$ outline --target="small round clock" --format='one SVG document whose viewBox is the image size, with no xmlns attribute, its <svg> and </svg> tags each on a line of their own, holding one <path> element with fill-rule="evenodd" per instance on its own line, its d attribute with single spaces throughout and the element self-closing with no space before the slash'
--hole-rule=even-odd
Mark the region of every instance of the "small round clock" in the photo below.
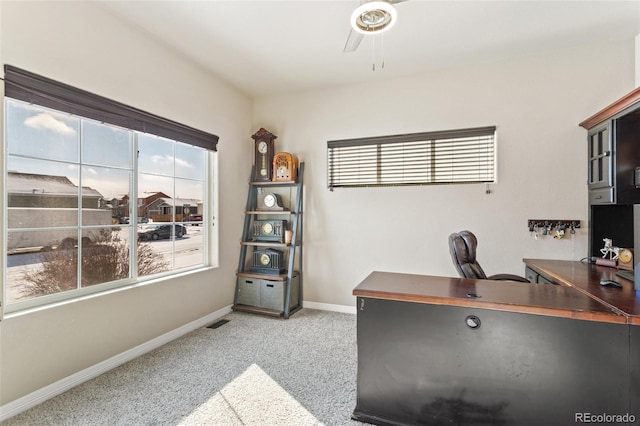
<svg viewBox="0 0 640 426">
<path fill-rule="evenodd" d="M 633 258 L 634 254 L 632 250 L 625 248 L 620 248 L 618 255 L 618 269 L 633 270 L 634 265 Z"/>
<path fill-rule="evenodd" d="M 267 193 L 262 200 L 262 204 L 259 208 L 259 210 L 284 211 L 284 209 L 281 197 L 275 193 Z"/>
<path fill-rule="evenodd" d="M 264 199 L 264 203 L 265 207 L 271 208 L 275 206 L 277 201 L 275 194 L 271 193 L 270 193 L 266 195 Z"/>
<path fill-rule="evenodd" d="M 273 232 L 273 226 L 270 222 L 266 222 L 262 224 L 262 230 L 263 234 L 272 234 Z"/>
<path fill-rule="evenodd" d="M 261 254 L 260 259 L 260 263 L 265 266 L 270 264 L 271 260 L 271 258 L 268 254 L 264 253 L 265 254 Z"/>
</svg>

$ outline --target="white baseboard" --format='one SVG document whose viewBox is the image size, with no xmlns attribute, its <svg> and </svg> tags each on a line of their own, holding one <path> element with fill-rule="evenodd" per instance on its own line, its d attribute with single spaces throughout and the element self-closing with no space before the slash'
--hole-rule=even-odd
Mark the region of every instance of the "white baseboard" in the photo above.
<svg viewBox="0 0 640 426">
<path fill-rule="evenodd" d="M 355 306 L 351 306 L 331 304 L 322 303 L 306 301 L 303 301 L 303 308 L 315 309 L 335 312 L 346 313 L 356 315 L 357 311 Z"/>
<path fill-rule="evenodd" d="M 0 422 L 16 415 L 95 377 L 176 339 L 188 333 L 213 322 L 231 312 L 231 305 L 230 305 L 171 331 L 133 348 L 51 384 L 0 407 Z"/>
</svg>

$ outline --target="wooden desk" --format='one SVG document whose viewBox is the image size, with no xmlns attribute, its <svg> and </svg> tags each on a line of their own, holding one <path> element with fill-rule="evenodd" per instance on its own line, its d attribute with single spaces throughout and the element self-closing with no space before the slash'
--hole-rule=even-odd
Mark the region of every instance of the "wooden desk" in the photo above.
<svg viewBox="0 0 640 426">
<path fill-rule="evenodd" d="M 528 285 L 524 283 L 505 281 L 482 280 L 381 272 L 374 272 L 352 291 L 356 296 L 431 304 L 478 308 L 552 316 L 623 324 L 627 322 L 626 316 L 620 312 L 602 304 L 569 288 L 560 286 Z"/>
<path fill-rule="evenodd" d="M 542 275 L 547 279 L 561 285 L 572 288 L 626 316 L 631 324 L 640 325 L 640 293 L 634 290 L 634 282 L 616 275 L 616 269 L 597 265 L 574 261 L 531 259 L 522 259 L 527 267 Z M 599 284 L 602 279 L 609 279 L 617 281 L 623 285 L 622 289 L 611 287 L 604 287 Z"/>
<path fill-rule="evenodd" d="M 358 372 L 357 404 L 353 414 L 354 419 L 379 425 L 448 424 L 493 424 L 512 425 L 575 424 L 577 415 L 586 413 L 629 414 L 640 420 L 639 354 L 638 327 L 630 325 L 628 314 L 573 287 L 496 281 L 373 272 L 354 289 L 353 294 L 357 296 Z"/>
<path fill-rule="evenodd" d="M 630 401 L 635 403 L 635 409 L 640 403 L 640 292 L 635 290 L 633 281 L 627 280 L 615 274 L 617 269 L 574 261 L 531 259 L 524 259 L 526 266 L 552 282 L 572 288 L 603 304 L 625 315 L 632 326 L 630 330 L 630 359 L 631 363 L 630 374 L 631 380 Z M 601 279 L 610 279 L 618 281 L 623 285 L 622 289 L 600 286 Z"/>
</svg>

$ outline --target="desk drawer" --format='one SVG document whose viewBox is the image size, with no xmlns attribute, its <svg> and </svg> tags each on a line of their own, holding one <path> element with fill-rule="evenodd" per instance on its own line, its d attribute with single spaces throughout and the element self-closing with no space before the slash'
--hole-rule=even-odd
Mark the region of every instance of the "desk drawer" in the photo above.
<svg viewBox="0 0 640 426">
<path fill-rule="evenodd" d="M 525 277 L 532 283 L 549 284 L 554 285 L 558 285 L 557 283 L 540 274 L 531 268 L 527 267 L 525 267 Z"/>
<path fill-rule="evenodd" d="M 538 278 L 538 283 L 544 284 L 559 285 L 553 281 L 548 279 L 544 276 L 543 275 L 539 275 Z"/>
<path fill-rule="evenodd" d="M 525 267 L 525 278 L 526 278 L 532 283 L 538 283 L 538 280 L 539 274 L 532 269 L 528 267 Z"/>
</svg>

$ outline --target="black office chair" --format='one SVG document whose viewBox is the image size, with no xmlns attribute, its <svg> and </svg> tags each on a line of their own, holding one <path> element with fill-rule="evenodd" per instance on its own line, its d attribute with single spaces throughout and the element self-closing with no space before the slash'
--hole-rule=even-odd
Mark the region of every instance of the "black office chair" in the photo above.
<svg viewBox="0 0 640 426">
<path fill-rule="evenodd" d="M 471 232 L 466 230 L 458 233 L 452 233 L 449 237 L 449 249 L 453 263 L 462 278 L 486 279 L 525 282 L 530 282 L 525 278 L 520 276 L 509 274 L 499 274 L 487 276 L 477 261 L 476 257 L 477 237 Z"/>
</svg>

